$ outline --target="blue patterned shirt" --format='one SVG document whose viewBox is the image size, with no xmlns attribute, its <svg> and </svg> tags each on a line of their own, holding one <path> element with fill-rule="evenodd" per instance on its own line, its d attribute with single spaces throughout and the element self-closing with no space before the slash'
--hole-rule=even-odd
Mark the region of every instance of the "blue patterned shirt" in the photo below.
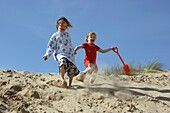
<svg viewBox="0 0 170 113">
<path fill-rule="evenodd" d="M 68 32 L 62 32 L 64 33 L 59 32 L 55 32 L 51 37 L 48 43 L 47 49 L 46 52 L 47 53 L 43 56 L 47 56 L 49 58 L 53 52 L 53 56 L 56 61 L 57 61 L 64 57 L 66 58 L 73 63 L 74 63 L 74 49 L 71 42 L 71 39 Z"/>
</svg>

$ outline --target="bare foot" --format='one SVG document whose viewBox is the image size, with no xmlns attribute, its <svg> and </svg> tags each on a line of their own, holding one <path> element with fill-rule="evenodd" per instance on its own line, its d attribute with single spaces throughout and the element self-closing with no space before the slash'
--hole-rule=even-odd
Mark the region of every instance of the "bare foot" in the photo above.
<svg viewBox="0 0 170 113">
<path fill-rule="evenodd" d="M 84 82 L 84 78 L 86 77 L 84 77 L 86 73 L 82 72 L 80 72 L 80 73 L 76 78 L 76 80 L 83 82 Z"/>
<path fill-rule="evenodd" d="M 93 84 L 95 80 L 95 77 L 91 77 L 90 79 L 90 83 Z"/>
<path fill-rule="evenodd" d="M 62 81 L 61 87 L 63 88 L 67 88 L 68 86 L 67 87 L 67 82 L 66 81 Z"/>
<path fill-rule="evenodd" d="M 70 85 L 72 86 L 67 86 L 67 88 L 72 88 L 74 86 Z"/>
</svg>

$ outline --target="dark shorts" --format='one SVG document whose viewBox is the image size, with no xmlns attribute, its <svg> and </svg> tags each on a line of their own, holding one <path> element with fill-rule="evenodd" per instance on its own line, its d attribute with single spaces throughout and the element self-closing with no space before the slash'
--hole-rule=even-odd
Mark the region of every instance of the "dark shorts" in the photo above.
<svg viewBox="0 0 170 113">
<path fill-rule="evenodd" d="M 76 76 L 76 74 L 77 76 L 80 72 L 76 66 L 66 58 L 62 57 L 64 58 L 62 58 L 58 61 L 59 71 L 60 73 L 60 69 L 61 65 L 65 65 L 64 66 L 65 73 L 67 73 L 67 76 L 72 75 Z"/>
</svg>

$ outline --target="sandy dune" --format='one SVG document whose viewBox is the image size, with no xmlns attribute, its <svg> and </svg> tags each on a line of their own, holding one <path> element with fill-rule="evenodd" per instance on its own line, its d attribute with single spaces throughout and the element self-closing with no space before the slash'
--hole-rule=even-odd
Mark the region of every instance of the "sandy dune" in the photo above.
<svg viewBox="0 0 170 113">
<path fill-rule="evenodd" d="M 102 75 L 98 75 L 96 80 L 93 85 L 88 82 L 89 76 L 88 74 L 85 81 L 81 82 L 74 80 L 73 83 L 73 87 L 67 89 L 58 87 L 58 85 L 61 81 L 59 75 L 55 73 L 36 73 L 28 72 L 13 70 L 0 70 L 0 113 L 170 113 L 170 71 L 165 71 L 154 73 L 143 73 L 136 75 L 131 76 L 123 75 L 116 76 L 110 75 L 111 76 Z"/>
</svg>

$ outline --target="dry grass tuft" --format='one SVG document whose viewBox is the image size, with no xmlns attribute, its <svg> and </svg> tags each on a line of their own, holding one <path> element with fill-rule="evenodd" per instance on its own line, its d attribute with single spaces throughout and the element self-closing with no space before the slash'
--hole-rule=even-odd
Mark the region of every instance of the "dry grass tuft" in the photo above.
<svg viewBox="0 0 170 113">
<path fill-rule="evenodd" d="M 130 72 L 128 75 L 132 75 L 140 73 L 149 72 L 154 72 L 161 71 L 163 66 L 163 64 L 157 61 L 151 61 L 147 63 L 142 66 L 141 65 L 137 66 L 136 66 L 132 63 L 128 64 L 129 67 L 131 71 Z M 108 67 L 103 70 L 103 73 L 105 73 L 105 75 L 112 75 L 110 74 L 117 75 L 122 75 L 126 74 L 124 70 L 123 71 L 123 66 L 119 64 L 115 64 L 112 66 Z"/>
</svg>

